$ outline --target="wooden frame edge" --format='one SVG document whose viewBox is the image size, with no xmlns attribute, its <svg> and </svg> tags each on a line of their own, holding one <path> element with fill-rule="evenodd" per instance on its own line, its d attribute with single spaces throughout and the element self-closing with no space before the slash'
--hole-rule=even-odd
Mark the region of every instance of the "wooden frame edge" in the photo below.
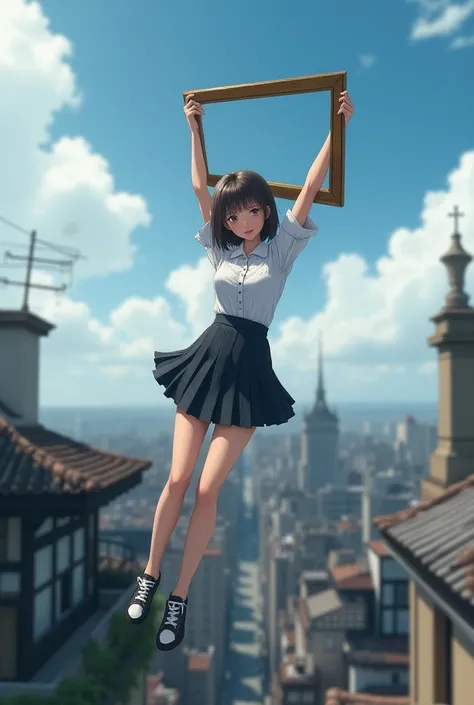
<svg viewBox="0 0 474 705">
<path fill-rule="evenodd" d="M 330 105 L 331 154 L 329 169 L 329 189 L 321 188 L 313 202 L 322 204 L 343 207 L 345 196 L 344 182 L 345 178 L 345 120 L 343 115 L 338 115 L 340 93 L 347 88 L 347 72 L 336 72 L 338 73 L 325 74 L 247 84 L 205 89 L 192 90 L 183 92 L 183 99 L 185 103 L 188 95 L 193 94 L 195 100 L 203 104 L 227 102 L 316 92 L 329 90 L 331 92 Z M 268 181 L 268 183 L 275 197 L 295 201 L 303 186 Z M 202 120 L 201 116 L 197 116 L 198 130 L 203 150 L 207 174 L 207 185 L 214 188 L 223 175 L 211 174 L 209 170 Z"/>
</svg>

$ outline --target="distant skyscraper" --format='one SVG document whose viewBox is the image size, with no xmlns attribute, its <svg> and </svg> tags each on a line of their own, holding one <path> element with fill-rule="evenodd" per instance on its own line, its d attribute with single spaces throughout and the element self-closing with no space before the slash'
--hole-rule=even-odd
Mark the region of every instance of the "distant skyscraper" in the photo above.
<svg viewBox="0 0 474 705">
<path fill-rule="evenodd" d="M 318 382 L 315 402 L 311 410 L 304 418 L 301 439 L 301 456 L 298 475 L 299 485 L 307 494 L 312 495 L 316 494 L 317 490 L 328 484 L 339 484 L 338 462 L 339 432 L 339 421 L 337 415 L 330 411 L 327 404 L 324 383 L 322 345 L 320 339 L 318 355 Z"/>
</svg>

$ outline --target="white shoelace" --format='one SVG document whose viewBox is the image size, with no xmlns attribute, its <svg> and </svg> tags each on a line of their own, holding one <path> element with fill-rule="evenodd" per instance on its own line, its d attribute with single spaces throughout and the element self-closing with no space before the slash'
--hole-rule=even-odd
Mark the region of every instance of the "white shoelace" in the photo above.
<svg viewBox="0 0 474 705">
<path fill-rule="evenodd" d="M 135 600 L 138 601 L 146 602 L 150 591 L 153 586 L 155 581 L 145 578 L 137 577 L 137 582 L 139 586 Z"/>
<path fill-rule="evenodd" d="M 169 606 L 168 614 L 164 626 L 171 626 L 176 628 L 177 624 L 177 620 L 180 613 L 184 613 L 185 607 L 185 603 L 172 601 L 168 601 L 168 608 Z"/>
</svg>

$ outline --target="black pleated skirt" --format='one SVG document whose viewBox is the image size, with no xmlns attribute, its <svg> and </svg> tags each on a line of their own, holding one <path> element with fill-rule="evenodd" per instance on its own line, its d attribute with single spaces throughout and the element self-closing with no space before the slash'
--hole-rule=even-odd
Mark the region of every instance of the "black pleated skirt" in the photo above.
<svg viewBox="0 0 474 705">
<path fill-rule="evenodd" d="M 268 328 L 262 324 L 240 317 L 217 313 L 214 322 L 186 349 L 170 352 L 155 352 L 155 369 L 153 373 L 157 382 L 165 388 L 164 395 L 173 399 L 176 405 L 185 412 L 205 422 L 245 427 L 278 425 L 286 422 L 295 415 L 292 406 L 296 402 L 282 385 L 273 370 L 270 348 L 267 336 Z"/>
</svg>

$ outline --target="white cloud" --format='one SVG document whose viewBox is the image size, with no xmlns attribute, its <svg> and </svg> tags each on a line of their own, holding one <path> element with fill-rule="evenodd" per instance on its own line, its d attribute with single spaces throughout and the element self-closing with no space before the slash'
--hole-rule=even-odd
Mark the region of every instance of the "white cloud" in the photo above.
<svg viewBox="0 0 474 705">
<path fill-rule="evenodd" d="M 462 3 L 453 3 L 446 0 L 410 0 L 415 2 L 419 6 L 420 14 L 411 29 L 411 39 L 416 40 L 421 40 L 452 35 L 454 33 L 460 30 L 465 22 L 474 12 L 474 0 L 468 0 Z"/>
<path fill-rule="evenodd" d="M 468 48 L 474 46 L 474 35 L 469 36 L 461 36 L 454 38 L 451 44 L 451 49 L 461 49 Z"/>
<path fill-rule="evenodd" d="M 336 384 L 344 377 L 342 363 L 348 362 L 365 366 L 374 384 L 381 373 L 380 365 L 398 365 L 398 371 L 404 370 L 415 384 L 417 373 L 433 372 L 432 354 L 428 352 L 426 338 L 434 328 L 428 319 L 442 307 L 448 288 L 447 273 L 438 258 L 449 248 L 452 226 L 447 217 L 454 204 L 465 205 L 466 211 L 461 223 L 465 248 L 474 254 L 474 212 L 468 210 L 474 190 L 474 151 L 463 154 L 459 164 L 449 175 L 447 190 L 426 193 L 424 200 L 419 226 L 414 228 L 399 228 L 389 237 L 387 254 L 376 262 L 374 275 L 369 272 L 368 264 L 358 255 L 344 254 L 324 267 L 328 295 L 325 309 L 307 321 L 295 316 L 280 325 L 280 335 L 273 345 L 274 359 L 281 366 L 299 365 L 303 359 L 305 367 L 314 369 L 318 331 L 324 330 L 324 344 L 329 358 L 338 363 L 338 377 Z M 467 289 L 472 292 L 474 288 L 474 267 L 469 267 L 466 278 Z M 338 386 L 343 389 L 344 382 Z"/>
<path fill-rule="evenodd" d="M 53 143 L 50 138 L 49 129 L 58 110 L 80 108 L 81 99 L 69 61 L 72 51 L 71 43 L 61 35 L 53 34 L 39 4 L 22 0 L 3 0 L 0 6 L 0 89 L 2 97 L 2 108 L 0 112 L 0 151 L 4 167 L 0 173 L 0 214 L 28 229 L 35 227 L 42 238 L 69 246 L 79 247 L 88 257 L 76 266 L 75 277 L 97 276 L 130 268 L 133 263 L 134 247 L 130 236 L 135 228 L 148 225 L 151 220 L 144 199 L 138 195 L 116 191 L 108 162 L 103 156 L 94 152 L 84 137 L 65 137 Z M 20 243 L 26 242 L 23 236 L 7 232 L 4 226 L 0 226 L 0 240 L 15 238 Z"/>
<path fill-rule="evenodd" d="M 379 398 L 398 399 L 433 396 L 436 392 L 436 353 L 428 348 L 427 338 L 434 330 L 429 318 L 441 308 L 448 290 L 447 273 L 438 258 L 449 248 L 452 223 L 447 216 L 456 203 L 466 214 L 461 221 L 464 247 L 474 254 L 474 213 L 468 210 L 474 188 L 474 151 L 462 155 L 457 166 L 449 173 L 445 190 L 427 192 L 421 210 L 419 226 L 413 228 L 401 227 L 394 231 L 388 241 L 386 254 L 371 269 L 359 254 L 344 253 L 323 268 L 328 292 L 324 309 L 307 319 L 295 316 L 272 328 L 270 337 L 275 368 L 281 380 L 297 399 L 306 399 L 316 377 L 316 355 L 318 334 L 322 329 L 331 398 Z M 74 376 L 64 381 L 74 394 L 85 394 L 88 389 L 101 388 L 106 399 L 118 403 L 126 398 L 136 403 L 161 402 L 161 395 L 151 376 L 153 349 L 170 350 L 187 346 L 212 319 L 212 268 L 203 257 L 194 266 L 186 265 L 171 273 L 166 284 L 168 291 L 180 300 L 182 313 L 178 320 L 172 316 L 168 297 L 151 300 L 130 298 L 112 312 L 105 323 L 96 322 L 84 305 L 64 300 L 65 312 L 59 315 L 60 326 L 47 343 L 46 377 L 51 380 L 60 356 L 82 369 L 80 388 Z M 474 270 L 473 266 L 467 270 L 466 288 L 474 293 Z M 49 317 L 56 315 L 50 298 L 49 309 L 42 309 Z M 82 340 L 81 349 L 74 351 L 71 341 Z M 48 386 L 52 399 L 54 390 Z"/>
<path fill-rule="evenodd" d="M 328 298 L 323 310 L 308 319 L 294 316 L 271 330 L 272 352 L 278 376 L 296 398 L 307 399 L 308 381 L 315 379 L 317 332 L 323 330 L 331 397 L 344 398 L 416 395 L 433 387 L 434 358 L 424 342 L 432 327 L 427 319 L 441 307 L 447 287 L 446 274 L 438 259 L 449 245 L 450 224 L 446 216 L 455 204 L 468 209 L 474 190 L 474 152 L 466 152 L 448 177 L 446 190 L 426 193 L 418 228 L 399 227 L 389 239 L 386 253 L 372 269 L 357 253 L 344 253 L 324 267 Z M 136 227 L 150 222 L 146 204 L 140 196 L 116 192 L 109 166 L 103 156 L 94 153 L 84 138 L 64 138 L 50 145 L 48 131 L 56 111 L 80 105 L 74 74 L 67 63 L 70 50 L 67 40 L 52 34 L 38 4 L 6 0 L 0 6 L 0 89 L 4 100 L 0 118 L 0 150 L 10 168 L 1 171 L 0 212 L 27 225 L 35 224 L 48 239 L 67 231 L 65 245 L 78 244 L 90 257 L 78 270 L 79 277 L 93 276 L 128 267 L 133 263 L 132 233 Z M 162 396 L 151 375 L 153 349 L 170 350 L 187 346 L 212 320 L 212 268 L 204 256 L 193 265 L 184 265 L 171 272 L 166 283 L 168 294 L 151 300 L 130 296 L 100 321 L 87 304 L 67 296 L 59 299 L 38 290 L 31 294 L 35 310 L 59 326 L 44 343 L 42 359 L 42 396 L 44 403 L 121 404 L 160 403 Z M 474 213 L 467 211 L 462 225 L 465 247 L 474 253 Z M 0 290 L 0 307 L 13 306 L 17 293 L 12 289 Z M 50 274 L 37 273 L 37 282 L 51 283 Z M 467 283 L 473 289 L 474 267 L 470 268 Z M 28 110 L 34 100 L 35 110 Z"/>
<path fill-rule="evenodd" d="M 358 61 L 359 59 L 359 64 L 362 69 L 369 69 L 373 67 L 377 61 L 377 57 L 373 54 L 366 53 L 360 55 Z"/>
</svg>

